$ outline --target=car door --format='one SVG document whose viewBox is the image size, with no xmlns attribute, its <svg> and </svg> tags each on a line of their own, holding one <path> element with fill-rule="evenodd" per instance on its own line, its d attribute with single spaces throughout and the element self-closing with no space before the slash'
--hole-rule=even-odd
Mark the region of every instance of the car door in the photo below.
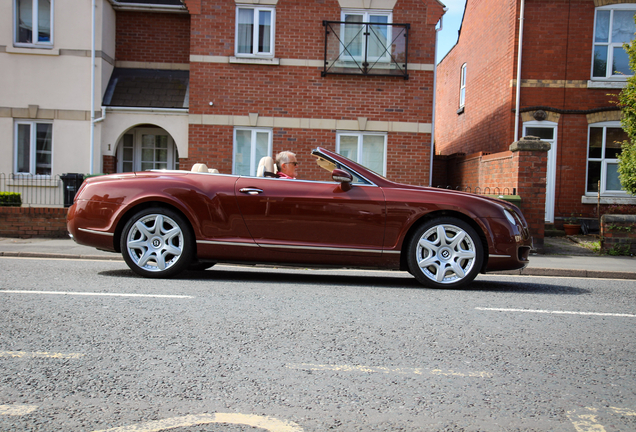
<svg viewBox="0 0 636 432">
<path fill-rule="evenodd" d="M 334 254 L 381 254 L 384 238 L 384 232 L 386 215 L 384 195 L 381 188 L 371 185 L 355 185 L 348 191 L 343 191 L 338 183 L 251 177 L 240 177 L 235 186 L 235 193 L 239 208 L 251 235 L 259 246 L 281 251 L 309 254 L 323 253 Z"/>
</svg>

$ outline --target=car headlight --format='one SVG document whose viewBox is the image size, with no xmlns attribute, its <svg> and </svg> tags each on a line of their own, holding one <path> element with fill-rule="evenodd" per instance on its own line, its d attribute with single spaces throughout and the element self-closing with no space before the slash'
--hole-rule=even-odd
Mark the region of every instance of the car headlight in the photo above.
<svg viewBox="0 0 636 432">
<path fill-rule="evenodd" d="M 510 223 L 514 226 L 518 225 L 515 219 L 511 213 L 508 210 L 504 209 L 503 211 L 505 216 Z"/>
</svg>

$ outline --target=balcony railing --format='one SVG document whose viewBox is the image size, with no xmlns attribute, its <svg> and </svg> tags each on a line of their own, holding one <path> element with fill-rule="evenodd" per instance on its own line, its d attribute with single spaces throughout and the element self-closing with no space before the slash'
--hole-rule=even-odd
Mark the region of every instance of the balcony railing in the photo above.
<svg viewBox="0 0 636 432">
<path fill-rule="evenodd" d="M 397 24 L 327 21 L 322 21 L 325 28 L 325 49 L 324 68 L 321 75 L 336 74 L 378 76 L 398 76 L 409 79 L 407 68 L 408 62 L 408 32 L 411 24 Z"/>
</svg>

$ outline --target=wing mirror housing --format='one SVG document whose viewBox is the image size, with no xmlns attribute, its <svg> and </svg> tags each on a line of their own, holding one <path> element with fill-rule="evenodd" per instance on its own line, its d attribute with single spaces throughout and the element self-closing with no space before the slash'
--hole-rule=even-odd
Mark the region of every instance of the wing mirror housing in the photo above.
<svg viewBox="0 0 636 432">
<path fill-rule="evenodd" d="M 352 188 L 351 184 L 353 180 L 352 175 L 348 172 L 344 170 L 340 169 L 334 169 L 332 172 L 332 178 L 335 182 L 339 182 L 341 185 L 341 189 L 346 192 Z"/>
</svg>

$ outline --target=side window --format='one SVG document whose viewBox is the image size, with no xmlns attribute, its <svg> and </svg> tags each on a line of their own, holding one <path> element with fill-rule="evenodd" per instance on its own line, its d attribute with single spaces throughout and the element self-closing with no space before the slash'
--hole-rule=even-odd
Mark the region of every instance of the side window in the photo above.
<svg viewBox="0 0 636 432">
<path fill-rule="evenodd" d="M 386 175 L 386 152 L 387 134 L 347 132 L 339 132 L 337 135 L 336 152 L 360 164 L 381 175 Z"/>
<path fill-rule="evenodd" d="M 52 123 L 27 121 L 17 121 L 15 125 L 14 168 L 14 173 L 19 174 L 42 175 L 50 176 L 52 168 L 52 141 L 53 127 Z"/>
<path fill-rule="evenodd" d="M 235 52 L 236 56 L 273 57 L 274 53 L 274 47 L 275 9 L 270 7 L 257 7 L 237 6 L 236 13 L 236 21 Z"/>
<path fill-rule="evenodd" d="M 466 63 L 464 63 L 461 68 L 460 73 L 460 85 L 459 104 L 459 108 L 463 108 L 465 105 L 466 82 L 466 73 L 467 67 Z"/>
<path fill-rule="evenodd" d="M 629 58 L 622 45 L 633 40 L 636 27 L 634 20 L 634 14 L 636 10 L 636 4 L 616 4 L 597 8 L 595 13 L 592 79 L 616 79 L 625 80 L 627 75 L 633 75 L 633 71 L 629 67 Z"/>
<path fill-rule="evenodd" d="M 234 135 L 233 158 L 233 174 L 249 176 L 256 176 L 257 167 L 261 158 L 272 154 L 272 129 L 248 128 L 234 128 Z"/>
<path fill-rule="evenodd" d="M 14 44 L 17 46 L 29 47 L 50 48 L 53 46 L 53 0 L 14 0 Z"/>
<path fill-rule="evenodd" d="M 621 127 L 619 122 L 608 122 L 590 125 L 589 130 L 588 146 L 587 169 L 587 185 L 586 192 L 596 194 L 599 190 L 599 180 L 600 182 L 600 191 L 602 195 L 621 195 L 626 193 L 622 188 L 618 175 L 618 163 L 617 156 L 621 151 L 621 143 L 629 138 Z"/>
</svg>

